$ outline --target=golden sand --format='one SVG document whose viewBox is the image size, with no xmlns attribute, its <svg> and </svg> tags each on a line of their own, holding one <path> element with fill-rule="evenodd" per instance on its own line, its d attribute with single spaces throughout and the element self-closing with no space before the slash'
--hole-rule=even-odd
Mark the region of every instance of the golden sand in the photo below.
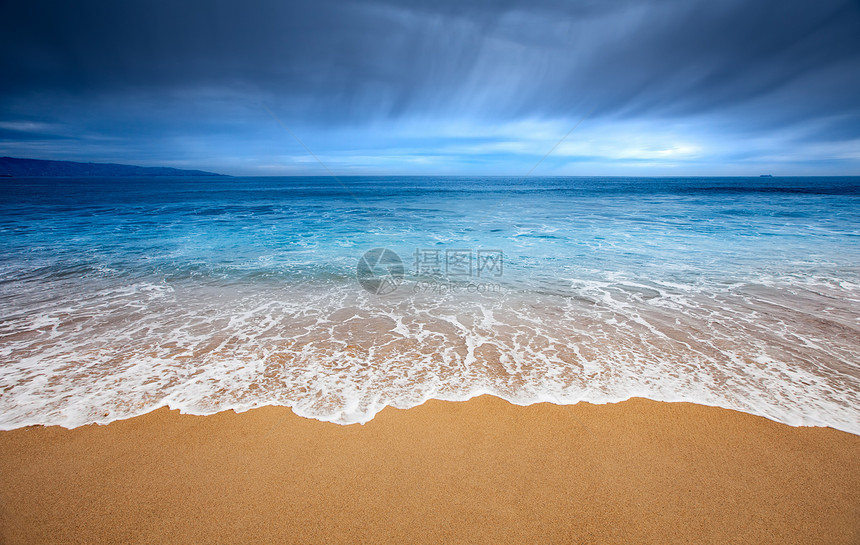
<svg viewBox="0 0 860 545">
<path fill-rule="evenodd" d="M 341 426 L 298 417 L 287 409 L 268 407 L 237 414 L 229 412 L 199 418 L 164 409 L 133 419 L 73 429 L 33 427 L 0 433 L 0 543 L 669 543 L 690 544 L 713 543 L 860 543 L 860 437 L 828 428 L 795 428 L 738 412 L 684 403 L 660 403 L 636 398 L 619 404 L 560 406 L 547 404 L 519 407 L 488 395 L 461 403 L 433 401 L 409 410 L 386 409 L 367 425 Z"/>
</svg>

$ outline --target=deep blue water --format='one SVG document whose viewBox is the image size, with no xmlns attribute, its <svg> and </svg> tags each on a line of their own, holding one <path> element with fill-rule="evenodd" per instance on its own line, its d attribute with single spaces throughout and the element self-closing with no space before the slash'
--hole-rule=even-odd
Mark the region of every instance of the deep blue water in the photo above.
<svg viewBox="0 0 860 545">
<path fill-rule="evenodd" d="M 854 178 L 402 178 L 276 178 L 0 179 L 0 253 L 7 282 L 24 274 L 42 282 L 43 275 L 84 274 L 107 267 L 124 276 L 177 279 L 200 276 L 211 280 L 274 276 L 287 279 L 321 275 L 350 278 L 360 251 L 380 246 L 393 248 L 411 265 L 415 248 L 481 247 L 506 249 L 508 273 L 527 289 L 530 280 L 562 275 L 569 268 L 679 275 L 739 276 L 764 272 L 813 274 L 818 266 L 852 268 L 858 263 L 858 226 L 860 222 L 860 179 Z"/>
</svg>

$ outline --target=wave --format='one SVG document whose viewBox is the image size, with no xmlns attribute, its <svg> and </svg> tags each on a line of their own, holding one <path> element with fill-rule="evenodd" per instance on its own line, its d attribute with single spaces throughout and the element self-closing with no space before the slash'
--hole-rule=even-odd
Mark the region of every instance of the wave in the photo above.
<svg viewBox="0 0 860 545">
<path fill-rule="evenodd" d="M 637 396 L 660 401 L 685 401 L 748 412 L 791 425 L 829 426 L 860 435 L 860 367 L 857 362 L 856 285 L 824 281 L 755 283 L 698 286 L 614 278 L 602 281 L 570 280 L 572 296 L 507 290 L 486 295 L 461 291 L 437 294 L 400 291 L 384 298 L 360 292 L 349 282 L 313 282 L 288 286 L 141 283 L 98 290 L 65 303 L 37 303 L 0 323 L 0 430 L 36 424 L 71 427 L 132 417 L 165 405 L 192 414 L 210 414 L 229 409 L 240 411 L 264 405 L 286 405 L 299 415 L 340 424 L 365 423 L 386 406 L 409 408 L 430 399 L 463 400 L 486 392 L 520 405 L 535 403 L 615 402 Z"/>
</svg>

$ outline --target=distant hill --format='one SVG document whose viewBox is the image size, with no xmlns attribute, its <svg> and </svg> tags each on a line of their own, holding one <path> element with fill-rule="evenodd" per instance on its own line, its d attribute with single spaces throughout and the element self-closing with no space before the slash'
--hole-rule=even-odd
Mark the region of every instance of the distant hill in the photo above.
<svg viewBox="0 0 860 545">
<path fill-rule="evenodd" d="M 5 157 L 0 157 L 0 176 L 7 177 L 118 177 L 141 176 L 225 176 L 220 174 L 196 170 L 187 170 L 165 167 L 144 167 L 129 165 L 106 163 L 82 163 L 78 162 L 28 159 Z"/>
</svg>

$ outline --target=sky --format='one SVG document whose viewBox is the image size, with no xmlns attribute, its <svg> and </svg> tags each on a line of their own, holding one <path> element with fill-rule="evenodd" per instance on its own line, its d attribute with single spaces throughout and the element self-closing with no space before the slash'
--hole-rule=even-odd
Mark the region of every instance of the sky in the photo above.
<svg viewBox="0 0 860 545">
<path fill-rule="evenodd" d="M 0 4 L 0 155 L 202 169 L 233 175 L 565 175 L 654 176 L 719 175 L 860 175 L 860 0 L 312 0 L 79 0 L 75 1 L 9 0 Z"/>
</svg>

